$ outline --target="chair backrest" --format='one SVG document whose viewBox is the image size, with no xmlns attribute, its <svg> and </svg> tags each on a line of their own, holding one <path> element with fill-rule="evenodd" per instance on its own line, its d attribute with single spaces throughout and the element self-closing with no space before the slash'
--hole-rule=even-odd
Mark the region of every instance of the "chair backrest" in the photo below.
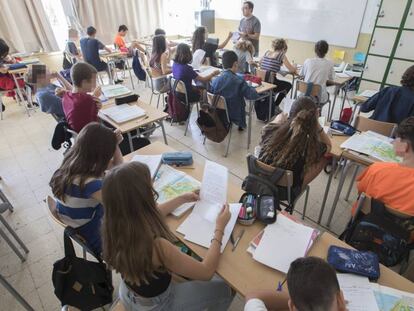
<svg viewBox="0 0 414 311">
<path fill-rule="evenodd" d="M 264 69 L 258 68 L 256 68 L 256 76 L 260 78 L 261 78 L 262 81 L 272 83 L 273 85 L 274 79 L 275 77 L 273 73 L 270 73 L 268 77 L 268 81 L 266 81 L 266 78 L 268 71 Z"/>
<path fill-rule="evenodd" d="M 361 193 L 358 200 L 358 209 L 360 204 L 360 210 L 365 214 L 369 214 L 371 210 L 371 205 L 372 199 L 370 196 L 365 193 Z M 409 218 L 411 218 L 411 216 L 400 212 L 400 211 L 394 209 L 386 205 L 385 206 L 385 210 L 391 214 L 402 219 Z"/>
<path fill-rule="evenodd" d="M 224 97 L 219 95 L 217 105 L 216 107 L 219 109 L 222 109 L 226 111 L 227 121 L 230 122 L 229 114 L 226 101 Z M 208 92 L 207 93 L 207 100 L 210 105 L 213 105 L 213 102 L 214 98 L 216 95 L 212 93 Z"/>
<path fill-rule="evenodd" d="M 152 75 L 150 67 L 145 67 L 145 71 L 147 79 L 147 80 L 150 84 L 151 89 L 154 94 L 154 84 L 152 79 Z"/>
<path fill-rule="evenodd" d="M 189 104 L 187 92 L 184 82 L 180 80 L 178 80 L 173 77 L 171 77 L 170 82 L 170 89 L 175 93 L 179 93 L 184 94 L 185 102 L 186 106 L 190 105 Z"/>
<path fill-rule="evenodd" d="M 56 201 L 50 196 L 48 196 L 46 200 L 47 202 L 50 214 L 54 221 L 60 225 L 64 228 L 67 226 L 60 218 L 57 211 L 56 205 Z"/>
<path fill-rule="evenodd" d="M 356 119 L 355 124 L 355 128 L 360 131 L 369 131 L 369 130 L 380 134 L 386 136 L 390 137 L 393 136 L 394 132 L 397 127 L 397 124 L 393 123 L 384 122 L 371 119 L 361 116 L 357 116 Z"/>
<path fill-rule="evenodd" d="M 293 172 L 289 170 L 285 170 L 280 168 L 278 168 L 284 171 L 284 175 L 280 178 L 277 184 L 277 186 L 286 187 L 292 187 L 293 185 Z M 270 173 L 274 172 L 277 169 L 273 167 L 262 162 L 258 160 L 256 160 L 257 165 L 261 168 L 269 172 Z"/>
<path fill-rule="evenodd" d="M 302 81 L 298 80 L 296 86 L 297 84 L 296 90 L 304 94 L 308 92 L 308 87 L 309 83 Z M 317 97 L 319 98 L 321 93 L 321 86 L 317 84 L 313 84 L 309 94 L 308 95 L 308 96 Z"/>
</svg>

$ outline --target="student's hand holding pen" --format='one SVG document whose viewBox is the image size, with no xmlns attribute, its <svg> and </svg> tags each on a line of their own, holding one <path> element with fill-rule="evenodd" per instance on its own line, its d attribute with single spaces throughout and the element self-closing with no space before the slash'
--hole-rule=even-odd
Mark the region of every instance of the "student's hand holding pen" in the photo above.
<svg viewBox="0 0 414 311">
<path fill-rule="evenodd" d="M 184 203 L 196 202 L 197 201 L 200 199 L 199 194 L 200 190 L 195 190 L 195 191 L 182 194 L 181 197 Z"/>
</svg>

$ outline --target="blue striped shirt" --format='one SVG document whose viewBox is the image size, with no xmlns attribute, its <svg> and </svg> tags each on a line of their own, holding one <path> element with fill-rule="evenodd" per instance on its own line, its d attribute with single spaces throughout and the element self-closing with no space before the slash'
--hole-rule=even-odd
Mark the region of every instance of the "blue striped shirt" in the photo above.
<svg viewBox="0 0 414 311">
<path fill-rule="evenodd" d="M 102 179 L 88 179 L 81 190 L 79 186 L 78 179 L 74 181 L 71 186 L 66 189 L 65 194 L 64 202 L 57 200 L 57 211 L 62 221 L 66 224 L 74 228 L 79 227 L 91 221 L 98 209 L 102 209 L 102 204 L 91 196 L 102 188 Z"/>
<path fill-rule="evenodd" d="M 267 53 L 264 55 L 260 65 L 261 69 L 262 69 L 276 73 L 278 73 L 283 63 L 283 58 L 284 60 L 285 53 L 281 52 L 283 53 L 279 53 L 276 57 L 271 57 L 266 55 L 269 53 Z"/>
</svg>

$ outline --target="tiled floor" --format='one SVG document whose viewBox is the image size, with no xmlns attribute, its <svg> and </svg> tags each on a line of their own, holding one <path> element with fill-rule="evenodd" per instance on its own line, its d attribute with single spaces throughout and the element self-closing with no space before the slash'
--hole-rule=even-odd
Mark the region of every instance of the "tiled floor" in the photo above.
<svg viewBox="0 0 414 311">
<path fill-rule="evenodd" d="M 7 109 L 0 123 L 0 175 L 3 179 L 0 185 L 15 207 L 14 213 L 6 212 L 3 215 L 30 249 L 26 262 L 22 263 L 1 238 L 0 241 L 0 272 L 32 305 L 35 310 L 59 310 L 59 301 L 54 297 L 51 275 L 53 263 L 63 256 L 62 229 L 50 219 L 44 199 L 50 192 L 48 184 L 51 176 L 62 160 L 62 150 L 54 151 L 50 144 L 53 131 L 56 124 L 55 120 L 50 116 L 38 111 L 29 117 L 24 113 L 23 108 L 8 99 L 6 105 Z M 250 150 L 246 149 L 247 132 L 241 133 L 234 129 L 229 156 L 224 159 L 225 143 L 218 144 L 207 141 L 203 146 L 201 133 L 194 122 L 196 116 L 193 112 L 190 130 L 185 138 L 184 133 L 184 126 L 166 124 L 169 145 L 179 150 L 192 150 L 196 161 L 213 160 L 227 166 L 231 173 L 231 179 L 239 185 L 247 172 L 245 157 L 248 152 L 253 152 L 254 147 L 258 144 L 262 122 L 253 119 L 252 143 Z M 306 222 L 314 226 L 320 209 L 323 193 L 327 180 L 327 176 L 324 172 L 312 183 Z M 350 214 L 350 204 L 341 199 L 330 229 L 337 234 L 343 230 Z M 4 288 L 0 285 L 0 310 L 24 310 Z M 334 180 L 322 222 L 324 224 L 327 218 L 338 180 Z M 150 91 L 141 84 L 135 88 L 143 100 L 149 100 Z M 242 299 L 236 298 L 231 308 L 234 311 L 243 309 Z M 152 141 L 162 141 L 161 131 L 157 131 L 152 137 Z M 297 206 L 297 212 L 301 212 L 303 208 L 302 199 Z M 355 200 L 356 194 L 354 189 L 350 199 Z M 119 279 L 115 277 L 115 284 Z"/>
</svg>

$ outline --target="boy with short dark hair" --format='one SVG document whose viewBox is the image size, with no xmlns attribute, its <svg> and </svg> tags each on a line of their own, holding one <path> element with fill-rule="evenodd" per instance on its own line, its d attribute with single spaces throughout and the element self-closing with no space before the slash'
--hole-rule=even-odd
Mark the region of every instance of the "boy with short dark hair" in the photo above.
<svg viewBox="0 0 414 311">
<path fill-rule="evenodd" d="M 102 105 L 98 98 L 101 94 L 101 90 L 100 87 L 96 87 L 96 80 L 97 70 L 92 66 L 84 62 L 77 62 L 71 69 L 71 77 L 73 84 L 73 90 L 70 92 L 66 92 L 63 98 L 63 108 L 66 119 L 71 129 L 78 133 L 82 130 L 82 128 L 91 122 L 98 122 L 98 112 Z M 93 92 L 92 95 L 87 94 Z"/>
<path fill-rule="evenodd" d="M 313 257 L 295 259 L 291 264 L 287 276 L 287 284 L 289 295 L 285 292 L 267 291 L 263 291 L 249 294 L 246 298 L 247 302 L 244 311 L 284 310 L 288 309 L 291 311 L 297 310 L 304 311 L 346 311 L 346 302 L 339 285 L 335 270 L 327 262 L 320 258 Z"/>
<path fill-rule="evenodd" d="M 328 43 L 324 40 L 319 40 L 315 45 L 315 53 L 317 57 L 308 59 L 306 59 L 300 71 L 300 75 L 304 77 L 304 82 L 316 84 L 321 86 L 321 91 L 319 101 L 321 103 L 325 103 L 328 101 L 329 97 L 327 90 L 326 83 L 328 80 L 330 81 L 334 80 L 335 76 L 334 69 L 334 63 L 331 61 L 326 59 L 325 57 L 329 49 Z"/>
<path fill-rule="evenodd" d="M 259 96 L 254 88 L 248 85 L 246 81 L 242 77 L 237 75 L 238 69 L 238 59 L 237 54 L 233 51 L 227 51 L 223 53 L 222 60 L 223 67 L 224 69 L 220 76 L 212 81 L 211 92 L 223 96 L 226 100 L 230 121 L 239 126 L 239 130 L 242 131 L 246 126 L 245 99 L 254 100 L 258 98 Z"/>
<path fill-rule="evenodd" d="M 143 52 L 146 53 L 146 51 L 138 42 L 134 41 L 132 41 L 129 48 L 127 46 L 124 38 L 127 34 L 129 29 L 128 29 L 126 25 L 120 25 L 118 29 L 118 33 L 115 37 L 114 42 L 115 46 L 120 49 L 123 50 L 123 49 L 128 50 L 128 55 L 133 55 L 133 51 L 134 49 L 138 49 Z"/>
</svg>

